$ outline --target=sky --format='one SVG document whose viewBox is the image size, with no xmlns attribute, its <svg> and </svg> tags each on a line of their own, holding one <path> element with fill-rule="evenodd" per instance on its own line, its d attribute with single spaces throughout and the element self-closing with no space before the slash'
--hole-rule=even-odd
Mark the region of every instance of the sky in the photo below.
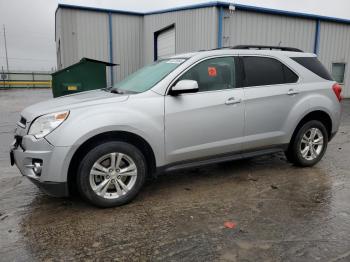
<svg viewBox="0 0 350 262">
<path fill-rule="evenodd" d="M 212 0 L 102 0 L 0 0 L 0 72 L 2 67 L 6 70 L 6 64 L 3 31 L 3 25 L 5 25 L 10 70 L 48 71 L 56 69 L 56 57 L 54 33 L 55 31 L 55 13 L 58 3 L 113 9 L 137 11 L 143 12 L 207 2 Z M 306 13 L 350 19 L 350 0 L 243 0 L 228 0 L 224 2 L 230 2 L 254 6 L 264 7 Z"/>
</svg>

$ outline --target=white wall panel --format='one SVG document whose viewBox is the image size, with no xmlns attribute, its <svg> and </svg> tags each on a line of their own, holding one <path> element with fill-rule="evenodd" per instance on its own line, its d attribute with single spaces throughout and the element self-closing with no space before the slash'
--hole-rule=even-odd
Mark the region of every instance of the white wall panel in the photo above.
<svg viewBox="0 0 350 262">
<path fill-rule="evenodd" d="M 330 22 L 321 22 L 320 29 L 319 55 L 319 58 L 326 67 L 331 72 L 332 63 L 346 63 L 344 80 L 343 93 L 344 97 L 350 98 L 350 25 Z"/>
<path fill-rule="evenodd" d="M 108 15 L 104 13 L 90 11 L 76 11 L 76 18 L 77 28 L 75 33 L 77 40 L 77 50 L 79 59 L 83 57 L 86 57 L 98 60 L 109 62 L 109 38 Z"/>
<path fill-rule="evenodd" d="M 233 46 L 243 44 L 286 46 L 296 47 L 308 52 L 313 52 L 316 24 L 315 20 L 276 15 L 264 14 L 254 12 L 240 11 L 235 11 L 231 13 L 227 10 L 225 10 L 223 26 L 223 46 Z"/>
<path fill-rule="evenodd" d="M 79 61 L 77 46 L 77 39 L 76 35 L 77 29 L 77 21 L 76 23 L 77 10 L 61 9 L 60 13 L 61 19 L 61 33 L 60 37 L 61 47 L 62 68 L 66 67 L 70 65 Z"/>
<path fill-rule="evenodd" d="M 218 17 L 219 9 L 215 7 L 202 8 L 161 13 L 142 16 L 116 13 L 112 13 L 113 55 L 113 61 L 121 65 L 114 70 L 114 78 L 118 81 L 135 71 L 143 65 L 150 63 L 154 60 L 154 33 L 171 25 L 175 25 L 175 52 L 179 53 L 216 48 L 218 40 Z M 242 44 L 278 45 L 295 47 L 313 53 L 316 29 L 316 20 L 309 19 L 237 10 L 231 13 L 226 8 L 224 12 L 222 42 L 224 46 L 232 46 Z M 58 43 L 60 43 L 60 59 L 62 66 L 58 64 L 58 68 L 65 67 L 77 62 L 83 57 L 87 57 L 105 61 L 109 61 L 109 26 L 108 13 L 104 12 L 72 9 L 66 8 L 58 8 L 56 15 L 56 52 L 58 52 Z M 329 71 L 333 62 L 346 62 L 344 96 L 350 97 L 349 83 L 350 79 L 350 25 L 338 23 L 321 21 L 320 30 L 319 57 Z"/>
<path fill-rule="evenodd" d="M 142 50 L 143 26 L 142 28 L 143 17 L 141 16 L 120 14 L 112 14 L 112 24 L 113 46 L 113 61 L 121 65 L 114 69 L 115 81 L 120 81 L 121 80 L 138 69 L 142 66 Z"/>
<path fill-rule="evenodd" d="M 108 27 L 108 15 L 104 13 L 90 11 L 61 8 L 56 15 L 62 17 L 58 27 L 56 23 L 56 44 L 58 49 L 58 40 L 60 41 L 60 45 L 62 62 L 62 67 L 66 67 L 78 62 L 81 58 L 86 57 L 98 60 L 109 61 L 109 50 Z"/>
</svg>

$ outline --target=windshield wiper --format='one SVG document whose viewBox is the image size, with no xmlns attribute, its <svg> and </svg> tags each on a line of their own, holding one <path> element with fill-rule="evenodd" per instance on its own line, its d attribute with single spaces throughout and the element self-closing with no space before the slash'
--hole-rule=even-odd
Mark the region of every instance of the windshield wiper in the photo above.
<svg viewBox="0 0 350 262">
<path fill-rule="evenodd" d="M 140 93 L 135 91 L 126 90 L 111 86 L 108 87 L 100 89 L 107 92 L 109 92 L 117 94 L 135 94 Z"/>
<path fill-rule="evenodd" d="M 125 92 L 124 92 L 119 89 L 112 86 L 109 86 L 105 88 L 100 89 L 104 91 L 113 93 L 118 94 L 125 94 Z"/>
<path fill-rule="evenodd" d="M 111 91 L 109 90 L 113 88 L 113 86 L 107 86 L 109 87 L 101 88 L 101 90 L 106 91 Z"/>
<path fill-rule="evenodd" d="M 119 94 L 126 94 L 124 92 L 117 88 L 111 88 L 108 90 L 112 93 Z"/>
</svg>

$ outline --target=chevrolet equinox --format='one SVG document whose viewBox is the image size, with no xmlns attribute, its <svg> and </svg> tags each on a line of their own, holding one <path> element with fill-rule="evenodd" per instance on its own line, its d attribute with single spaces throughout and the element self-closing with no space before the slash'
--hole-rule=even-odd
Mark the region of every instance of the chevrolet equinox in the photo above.
<svg viewBox="0 0 350 262">
<path fill-rule="evenodd" d="M 75 189 L 89 202 L 99 207 L 110 207 L 124 204 L 132 200 L 141 189 L 147 177 L 168 171 L 273 153 L 283 151 L 288 161 L 302 167 L 312 166 L 322 159 L 329 142 L 338 130 L 341 114 L 341 87 L 333 79 L 314 54 L 306 53 L 294 48 L 254 46 L 240 46 L 236 47 L 182 54 L 159 60 L 137 71 L 109 88 L 73 94 L 32 105 L 23 110 L 15 131 L 15 137 L 10 153 L 12 165 L 16 164 L 21 173 L 49 194 L 60 197 L 67 196 Z"/>
</svg>

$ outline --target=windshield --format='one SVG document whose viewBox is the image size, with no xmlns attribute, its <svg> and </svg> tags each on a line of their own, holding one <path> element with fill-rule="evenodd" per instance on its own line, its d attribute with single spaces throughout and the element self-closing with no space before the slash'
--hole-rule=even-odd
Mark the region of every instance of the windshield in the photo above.
<svg viewBox="0 0 350 262">
<path fill-rule="evenodd" d="M 115 84 L 112 89 L 120 91 L 124 91 L 132 93 L 139 93 L 144 92 L 152 88 L 156 84 L 160 81 L 181 64 L 186 60 L 184 59 L 164 59 L 166 60 L 161 60 L 153 63 L 144 67 L 132 74 L 127 77 L 123 80 Z"/>
</svg>

